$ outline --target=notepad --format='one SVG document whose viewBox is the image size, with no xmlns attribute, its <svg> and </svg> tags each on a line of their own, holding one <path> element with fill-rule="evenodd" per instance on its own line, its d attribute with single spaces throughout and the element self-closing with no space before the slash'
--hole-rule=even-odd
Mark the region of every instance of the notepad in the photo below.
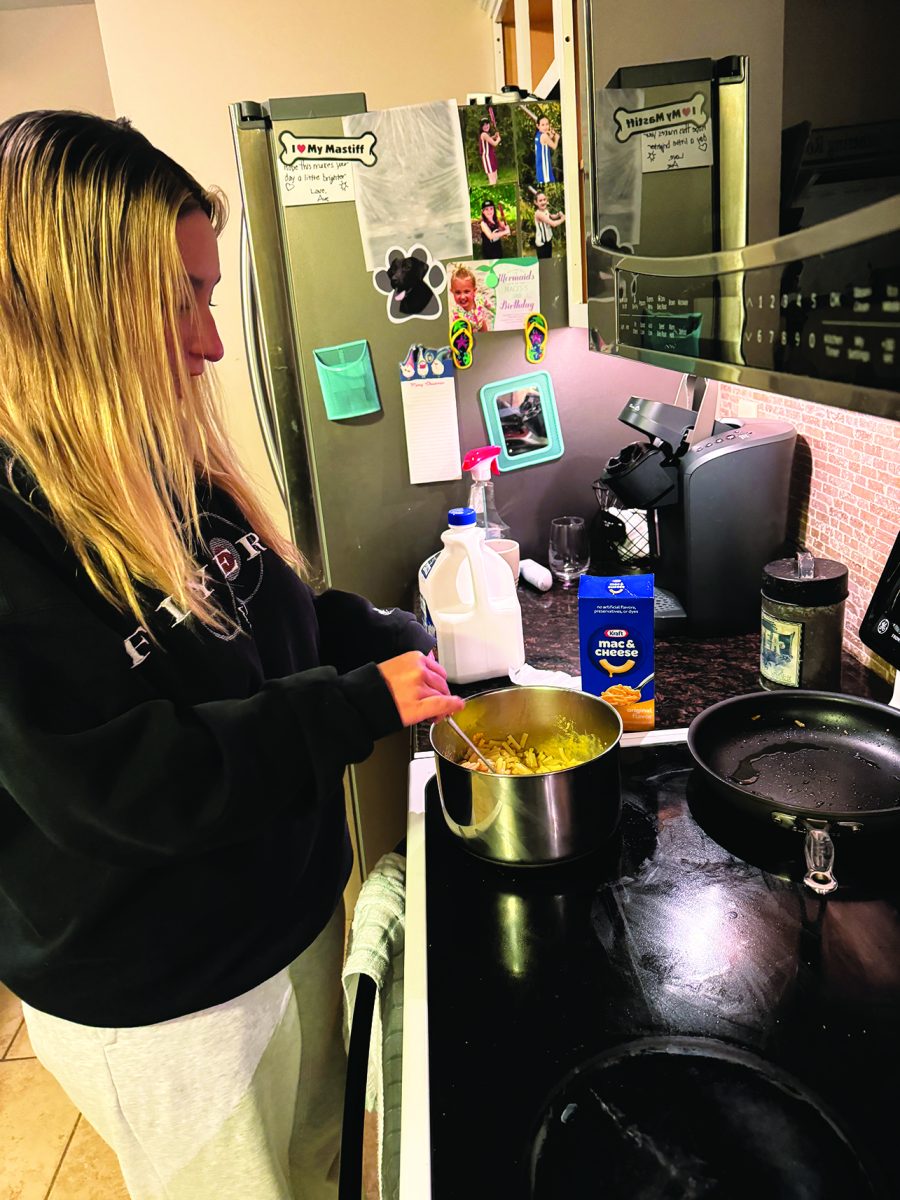
<svg viewBox="0 0 900 1200">
<path fill-rule="evenodd" d="M 461 479 L 461 460 L 454 375 L 449 370 L 443 377 L 406 380 L 400 381 L 406 437 L 410 484 Z"/>
</svg>

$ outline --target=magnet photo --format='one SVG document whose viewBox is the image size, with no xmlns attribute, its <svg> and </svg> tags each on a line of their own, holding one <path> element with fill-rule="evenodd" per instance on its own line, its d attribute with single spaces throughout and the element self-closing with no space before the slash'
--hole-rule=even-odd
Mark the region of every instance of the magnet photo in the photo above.
<svg viewBox="0 0 900 1200">
<path fill-rule="evenodd" d="M 547 185 L 561 182 L 563 177 L 563 149 L 561 135 L 561 118 L 559 101 L 530 101 L 516 105 L 514 113 L 519 190 L 524 194 L 529 194 L 530 187 L 537 189 Z"/>
<path fill-rule="evenodd" d="M 396 246 L 390 248 L 386 255 L 384 268 L 373 272 L 373 282 L 376 289 L 387 297 L 387 316 L 392 323 L 401 323 L 413 319 L 435 319 L 441 315 L 442 307 L 439 295 L 446 288 L 447 276 L 442 263 L 434 261 L 427 247 L 417 244 L 407 250 Z"/>
<path fill-rule="evenodd" d="M 471 187 L 495 187 L 499 185 L 516 185 L 518 176 L 515 148 L 515 134 L 513 120 L 513 106 L 508 104 L 492 105 L 470 105 L 460 109 L 460 120 L 468 178 Z"/>
<path fill-rule="evenodd" d="M 472 231 L 472 251 L 475 258 L 483 259 L 515 258 L 519 252 L 518 199 L 514 183 L 495 186 L 470 185 L 470 207 Z"/>
<path fill-rule="evenodd" d="M 447 263 L 448 283 L 448 314 L 451 322 L 458 318 L 467 319 L 475 334 L 510 329 L 521 330 L 526 316 L 540 307 L 539 265 L 535 257 L 497 260 L 452 262 Z"/>
<path fill-rule="evenodd" d="M 520 228 L 525 253 L 534 254 L 539 260 L 564 256 L 566 251 L 565 200 L 563 182 L 532 185 L 523 197 L 520 207 Z"/>
</svg>

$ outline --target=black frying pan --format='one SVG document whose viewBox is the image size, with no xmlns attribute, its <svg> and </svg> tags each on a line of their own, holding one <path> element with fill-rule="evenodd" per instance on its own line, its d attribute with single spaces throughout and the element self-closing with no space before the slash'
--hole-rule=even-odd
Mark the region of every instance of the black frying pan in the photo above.
<svg viewBox="0 0 900 1200">
<path fill-rule="evenodd" d="M 872 701 L 828 692 L 788 690 L 738 696 L 709 707 L 695 718 L 688 731 L 688 746 L 699 768 L 717 794 L 753 817 L 804 831 L 807 872 L 803 882 L 822 895 L 838 886 L 832 871 L 834 848 L 830 832 L 843 829 L 867 834 L 900 829 L 900 710 Z"/>
</svg>

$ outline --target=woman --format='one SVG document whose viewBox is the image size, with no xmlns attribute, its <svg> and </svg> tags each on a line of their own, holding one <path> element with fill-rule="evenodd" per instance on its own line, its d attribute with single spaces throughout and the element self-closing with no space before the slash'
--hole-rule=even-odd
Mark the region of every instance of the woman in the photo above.
<svg viewBox="0 0 900 1200">
<path fill-rule="evenodd" d="M 501 138 L 499 131 L 491 134 L 491 123 L 488 119 L 481 122 L 479 138 L 480 156 L 483 169 L 486 175 L 489 186 L 493 186 L 497 183 L 498 171 L 496 148 L 500 144 Z"/>
<path fill-rule="evenodd" d="M 482 257 L 500 259 L 503 255 L 501 240 L 510 234 L 510 227 L 503 218 L 498 217 L 494 201 L 487 198 L 482 205 L 480 225 L 482 240 Z"/>
<path fill-rule="evenodd" d="M 224 217 L 222 202 L 128 125 L 77 113 L 24 113 L 0 125 L 0 344 L 0 813 L 0 978 L 21 998 L 35 1052 L 118 1155 L 131 1197 L 176 1200 L 334 1196 L 342 1092 L 339 981 L 343 934 L 342 895 L 351 864 L 341 785 L 346 765 L 367 758 L 377 737 L 459 708 L 422 630 L 407 613 L 379 613 L 360 597 L 328 590 L 317 598 L 296 574 L 301 555 L 273 526 L 233 457 L 204 367 L 224 354 L 210 307 L 219 272 L 216 238 Z"/>
</svg>

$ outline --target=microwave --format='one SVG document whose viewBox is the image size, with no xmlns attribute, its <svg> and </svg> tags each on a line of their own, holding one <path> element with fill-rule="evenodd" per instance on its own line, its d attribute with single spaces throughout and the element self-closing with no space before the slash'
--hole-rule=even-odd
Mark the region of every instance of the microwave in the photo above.
<svg viewBox="0 0 900 1200">
<path fill-rule="evenodd" d="M 900 68 L 900 4 L 893 0 L 754 0 L 695 0 L 681 7 L 637 0 L 624 7 L 607 0 L 579 0 L 582 166 L 589 334 L 592 348 L 679 371 L 900 420 Z"/>
</svg>

